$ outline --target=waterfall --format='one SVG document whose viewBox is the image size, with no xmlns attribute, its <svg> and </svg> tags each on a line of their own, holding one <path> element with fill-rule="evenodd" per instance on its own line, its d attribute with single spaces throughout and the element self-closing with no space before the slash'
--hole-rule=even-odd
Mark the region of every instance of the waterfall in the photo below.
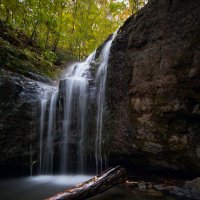
<svg viewBox="0 0 200 200">
<path fill-rule="evenodd" d="M 40 148 L 39 153 L 40 151 L 39 160 L 39 172 L 42 173 L 43 169 L 42 171 L 43 165 L 42 167 L 43 159 L 43 145 L 44 129 L 44 124 L 46 117 L 46 111 L 47 103 L 46 94 L 44 94 L 44 96 L 42 100 L 41 99 L 41 103 L 40 108 L 41 106 L 40 113 L 41 113 L 40 118 L 40 133 L 39 148 Z"/>
<path fill-rule="evenodd" d="M 46 123 L 45 123 L 48 118 L 49 120 L 50 116 L 49 114 L 49 118 L 47 117 L 48 105 L 48 101 L 49 97 L 56 89 L 53 87 L 40 83 L 37 84 L 42 88 L 41 91 L 40 109 L 40 119 L 39 136 L 39 172 L 40 174 L 45 172 L 46 155 L 46 151 L 44 143 L 45 133 L 47 126 L 46 128 Z M 50 142 L 51 138 L 49 141 Z"/>
<path fill-rule="evenodd" d="M 102 171 L 103 167 L 103 163 L 106 165 L 108 158 L 104 151 L 102 154 L 102 143 L 103 122 L 105 107 L 105 95 L 107 72 L 108 62 L 111 45 L 116 36 L 117 32 L 116 31 L 104 45 L 99 54 L 98 58 L 96 58 L 96 50 L 91 54 L 88 57 L 85 61 L 76 63 L 68 67 L 68 71 L 61 79 L 57 88 L 55 88 L 49 92 L 49 88 L 45 87 L 41 100 L 40 115 L 40 137 L 39 148 L 40 152 L 39 159 L 39 169 L 40 173 L 53 173 L 54 169 L 54 160 L 56 160 L 59 166 L 56 166 L 56 170 L 58 170 L 62 173 L 76 172 L 83 173 L 86 171 L 86 160 L 91 159 L 90 164 L 96 166 L 96 172 Z M 96 139 L 91 139 L 93 144 L 89 147 L 94 150 L 94 154 L 90 154 L 89 158 L 86 152 L 87 146 L 86 138 L 88 138 L 87 132 L 89 129 L 91 137 Z M 95 65 L 96 69 L 90 67 Z"/>
<path fill-rule="evenodd" d="M 53 170 L 53 160 L 54 146 L 53 148 L 54 133 L 56 126 L 56 114 L 57 96 L 57 92 L 56 92 L 52 94 L 50 101 L 49 117 L 48 122 L 47 137 L 46 146 L 45 159 L 44 164 L 45 172 L 48 173 L 52 174 Z"/>
<path fill-rule="evenodd" d="M 79 91 L 79 100 L 80 124 L 80 131 L 78 147 L 78 158 L 80 165 L 79 170 L 80 172 L 84 172 L 85 166 L 85 138 L 86 124 L 87 108 L 88 98 L 89 86 L 88 81 L 84 80 L 84 83 L 80 86 Z"/>
<path fill-rule="evenodd" d="M 100 57 L 100 65 L 98 69 L 96 77 L 97 93 L 97 110 L 96 129 L 95 149 L 96 170 L 96 172 L 102 171 L 103 166 L 102 155 L 102 135 L 103 121 L 103 117 L 105 109 L 105 92 L 106 84 L 107 72 L 108 62 L 110 50 L 112 43 L 115 38 L 117 34 L 117 30 L 112 36 L 110 40 L 106 43 L 102 50 Z"/>
<path fill-rule="evenodd" d="M 34 175 L 33 174 L 33 165 L 32 152 L 32 146 L 30 143 L 29 148 L 29 152 L 30 158 L 29 156 L 30 168 L 30 176 Z"/>
<path fill-rule="evenodd" d="M 85 150 L 84 145 L 85 147 L 85 128 L 87 121 L 86 122 L 87 106 L 87 101 L 89 92 L 89 88 L 88 77 L 87 78 L 89 67 L 90 69 L 90 64 L 95 57 L 96 51 L 95 51 L 83 62 L 74 64 L 71 68 L 71 72 L 66 77 L 64 81 L 64 88 L 65 86 L 64 95 L 64 109 L 63 132 L 62 138 L 61 157 L 61 172 L 66 174 L 67 168 L 68 156 L 69 142 L 68 140 L 70 132 L 70 127 L 72 124 L 73 119 L 76 114 L 77 120 L 80 124 L 79 136 L 78 147 L 78 162 L 80 167 L 79 171 L 83 173 L 85 160 L 84 158 L 85 156 L 84 154 Z M 78 113 L 72 113 L 77 109 L 73 109 L 73 107 L 78 107 Z"/>
</svg>

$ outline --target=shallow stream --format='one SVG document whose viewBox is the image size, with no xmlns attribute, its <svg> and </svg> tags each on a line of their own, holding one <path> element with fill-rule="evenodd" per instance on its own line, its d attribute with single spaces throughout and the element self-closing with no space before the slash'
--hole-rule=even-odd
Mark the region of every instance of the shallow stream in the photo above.
<svg viewBox="0 0 200 200">
<path fill-rule="evenodd" d="M 41 200 L 45 198 L 55 194 L 75 185 L 91 178 L 91 176 L 79 175 L 68 175 L 66 176 L 38 176 L 22 178 L 5 180 L 0 180 L 0 200 Z M 137 190 L 128 191 L 125 187 L 117 186 L 101 194 L 90 199 L 93 200 L 176 200 L 176 198 L 165 195 L 159 192 L 153 191 L 154 190 L 148 192 Z"/>
</svg>

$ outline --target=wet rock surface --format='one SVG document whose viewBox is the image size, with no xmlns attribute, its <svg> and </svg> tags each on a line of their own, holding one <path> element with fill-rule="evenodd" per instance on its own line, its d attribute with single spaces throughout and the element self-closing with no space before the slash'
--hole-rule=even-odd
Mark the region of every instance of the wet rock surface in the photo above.
<svg viewBox="0 0 200 200">
<path fill-rule="evenodd" d="M 185 181 L 182 185 L 178 184 L 173 185 L 161 184 L 155 184 L 154 187 L 155 190 L 170 194 L 175 196 L 179 199 L 185 198 L 190 199 L 200 199 L 200 179 L 199 177 L 191 181 Z"/>
<path fill-rule="evenodd" d="M 185 196 L 189 198 L 198 199 L 200 199 L 200 179 L 199 177 L 191 181 L 186 181 L 183 187 L 181 188 L 174 189 L 170 192 L 173 194 L 175 194 L 181 196 Z"/>
<path fill-rule="evenodd" d="M 106 146 L 110 152 L 111 163 L 120 163 L 126 166 L 131 170 L 135 167 L 141 169 L 145 169 L 165 171 L 182 171 L 190 173 L 200 173 L 200 111 L 200 59 L 200 39 L 199 35 L 200 27 L 200 2 L 197 0 L 192 1 L 186 0 L 155 0 L 146 5 L 137 15 L 129 18 L 119 30 L 118 35 L 112 45 L 108 70 L 107 85 L 107 116 L 105 119 L 105 134 L 110 144 Z"/>
<path fill-rule="evenodd" d="M 22 175 L 24 173 L 29 173 L 30 162 L 35 162 L 34 159 L 30 157 L 35 155 L 36 151 L 36 144 L 38 143 L 37 132 L 36 128 L 39 122 L 38 120 L 40 116 L 37 116 L 38 112 L 36 112 L 38 108 L 40 99 L 44 88 L 42 83 L 37 82 L 31 79 L 18 74 L 3 70 L 1 70 L 0 73 L 0 169 L 2 169 L 0 175 L 3 176 L 7 176 L 8 171 L 9 175 L 17 173 Z M 32 161 L 29 159 L 33 159 Z"/>
</svg>

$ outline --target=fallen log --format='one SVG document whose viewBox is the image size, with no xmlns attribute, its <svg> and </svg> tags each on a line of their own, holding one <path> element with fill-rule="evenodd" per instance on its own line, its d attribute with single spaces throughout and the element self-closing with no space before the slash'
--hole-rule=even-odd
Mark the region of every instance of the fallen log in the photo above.
<svg viewBox="0 0 200 200">
<path fill-rule="evenodd" d="M 119 166 L 112 168 L 89 180 L 78 185 L 73 188 L 67 190 L 54 196 L 48 198 L 45 200 L 84 200 L 94 196 L 105 191 L 114 186 L 120 184 L 124 183 L 126 180 L 126 173 L 125 169 Z"/>
</svg>

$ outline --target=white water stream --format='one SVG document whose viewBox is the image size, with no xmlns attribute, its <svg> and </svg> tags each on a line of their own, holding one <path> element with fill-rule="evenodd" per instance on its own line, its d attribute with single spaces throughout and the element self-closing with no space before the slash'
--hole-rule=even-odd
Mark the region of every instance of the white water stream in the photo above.
<svg viewBox="0 0 200 200">
<path fill-rule="evenodd" d="M 87 72 L 90 67 L 90 63 L 94 60 L 96 51 L 94 52 L 83 62 L 77 63 L 72 66 L 71 71 L 66 77 L 64 87 L 65 87 L 64 100 L 65 104 L 64 105 L 64 109 L 63 132 L 62 136 L 61 159 L 61 172 L 66 174 L 67 170 L 67 166 L 69 159 L 68 151 L 69 145 L 68 146 L 69 141 L 68 140 L 70 132 L 70 125 L 71 127 L 75 116 L 79 124 L 79 131 L 78 136 L 79 134 L 78 149 L 78 161 L 80 168 L 80 172 L 83 172 L 84 168 L 85 158 L 85 131 L 87 110 L 87 106 L 89 91 L 89 85 L 87 77 Z M 78 113 L 73 113 L 74 111 L 73 106 L 78 106 Z"/>
<path fill-rule="evenodd" d="M 106 43 L 102 50 L 100 57 L 100 65 L 96 76 L 97 94 L 97 110 L 96 129 L 95 149 L 96 168 L 96 172 L 101 172 L 103 168 L 102 153 L 102 137 L 103 121 L 103 117 L 105 109 L 105 92 L 106 86 L 107 72 L 108 62 L 110 51 L 111 45 L 117 34 L 117 30 L 112 36 L 110 40 Z"/>
<path fill-rule="evenodd" d="M 95 62 L 96 51 L 94 51 L 85 61 L 74 64 L 70 66 L 67 74 L 60 80 L 59 87 L 51 92 L 49 99 L 48 96 L 49 88 L 44 87 L 43 96 L 41 100 L 40 113 L 40 138 L 39 147 L 40 151 L 39 160 L 39 170 L 40 174 L 52 174 L 54 170 L 54 162 L 55 146 L 54 139 L 60 137 L 59 146 L 59 150 L 60 154 L 58 164 L 60 167 L 60 173 L 65 174 L 69 172 L 69 165 L 75 157 L 77 167 L 76 171 L 79 173 L 84 173 L 86 168 L 86 134 L 89 121 L 88 110 L 91 105 L 89 105 L 90 101 L 90 85 L 89 81 L 91 78 L 91 63 Z M 93 119 L 96 129 L 94 135 L 95 141 L 93 145 L 96 170 L 97 173 L 103 170 L 102 145 L 103 120 L 105 109 L 105 96 L 107 72 L 108 63 L 111 45 L 117 34 L 116 31 L 104 45 L 99 55 L 98 62 L 98 68 L 95 77 L 93 77 L 96 93 L 95 91 L 96 97 L 96 113 Z M 76 155 L 70 151 L 71 138 L 75 138 L 76 142 Z M 60 131 L 58 136 L 58 128 L 57 121 L 61 121 L 59 125 Z M 61 109 L 59 110 L 59 105 Z M 59 120 L 57 119 L 59 115 Z"/>
</svg>

